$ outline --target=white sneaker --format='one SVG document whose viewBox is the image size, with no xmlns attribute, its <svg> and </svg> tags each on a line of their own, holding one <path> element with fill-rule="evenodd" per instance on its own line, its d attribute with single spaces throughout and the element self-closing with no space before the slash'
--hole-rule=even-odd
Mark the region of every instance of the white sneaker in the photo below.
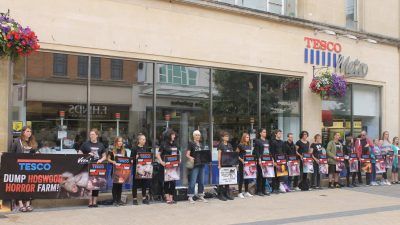
<svg viewBox="0 0 400 225">
<path fill-rule="evenodd" d="M 252 197 L 254 196 L 249 193 L 249 192 L 245 192 L 244 195 L 246 197 Z"/>
<path fill-rule="evenodd" d="M 188 197 L 188 199 L 189 203 L 194 204 L 195 202 L 193 198 L 194 197 Z"/>
<path fill-rule="evenodd" d="M 386 184 L 389 186 L 392 185 L 390 181 L 388 180 L 386 180 Z"/>
<path fill-rule="evenodd" d="M 204 196 L 199 196 L 198 201 L 205 203 L 208 203 L 208 200 L 205 199 Z"/>
<path fill-rule="evenodd" d="M 282 182 L 281 184 L 280 182 L 279 189 L 281 193 L 286 193 L 286 190 Z"/>
<path fill-rule="evenodd" d="M 238 197 L 244 199 L 245 198 L 243 194 L 244 193 L 240 193 L 239 192 Z"/>
<path fill-rule="evenodd" d="M 295 191 L 299 191 L 302 190 L 298 187 L 295 187 L 294 189 Z"/>
<path fill-rule="evenodd" d="M 371 182 L 371 185 L 374 186 L 378 186 L 377 182 Z"/>
</svg>

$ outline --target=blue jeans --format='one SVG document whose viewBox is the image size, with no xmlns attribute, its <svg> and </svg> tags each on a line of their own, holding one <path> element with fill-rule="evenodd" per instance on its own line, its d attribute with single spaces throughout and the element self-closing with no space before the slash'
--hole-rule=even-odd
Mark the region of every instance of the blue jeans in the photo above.
<svg viewBox="0 0 400 225">
<path fill-rule="evenodd" d="M 372 177 L 372 182 L 376 182 L 376 172 L 375 163 L 371 163 L 372 165 L 372 176 L 371 179 Z"/>
<path fill-rule="evenodd" d="M 201 196 L 205 195 L 204 194 L 204 169 L 205 165 L 196 165 L 198 166 L 194 166 L 194 167 L 191 171 L 188 194 L 189 197 L 193 197 L 195 192 L 195 187 L 196 181 L 198 184 L 198 194 Z"/>
</svg>

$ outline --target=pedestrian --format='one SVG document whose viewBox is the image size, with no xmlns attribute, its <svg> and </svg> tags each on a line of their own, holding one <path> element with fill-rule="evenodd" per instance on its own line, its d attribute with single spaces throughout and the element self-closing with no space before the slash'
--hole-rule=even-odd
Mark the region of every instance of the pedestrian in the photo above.
<svg viewBox="0 0 400 225">
<path fill-rule="evenodd" d="M 384 131 L 382 134 L 381 141 L 383 141 L 381 149 L 381 153 L 386 163 L 386 161 L 387 153 L 392 150 L 391 146 L 392 146 L 391 142 L 389 138 L 389 133 L 388 131 Z M 386 185 L 391 185 L 391 184 L 388 179 L 387 172 L 388 171 L 388 167 L 386 167 L 385 171 L 382 175 L 382 177 L 381 184 Z"/>
<path fill-rule="evenodd" d="M 171 129 L 170 129 L 166 131 L 165 132 L 163 136 L 163 140 L 160 146 L 159 151 L 156 156 L 160 163 L 162 167 L 161 170 L 161 177 L 164 178 L 164 171 L 166 163 L 165 162 L 165 156 L 174 155 L 179 155 L 178 147 L 177 146 L 175 141 L 176 135 L 176 133 Z M 165 200 L 167 204 L 172 204 L 176 203 L 173 198 L 176 188 L 176 182 L 175 180 L 171 181 L 165 181 L 164 179 L 164 190 Z"/>
<path fill-rule="evenodd" d="M 392 184 L 397 184 L 399 183 L 398 174 L 398 169 L 399 171 L 398 164 L 399 146 L 399 138 L 394 136 L 392 144 L 392 149 L 394 153 L 393 157 L 392 174 Z"/>
<path fill-rule="evenodd" d="M 78 154 L 89 154 L 90 156 L 90 161 L 93 162 L 101 163 L 105 161 L 106 159 L 106 150 L 103 144 L 98 141 L 99 135 L 99 131 L 95 128 L 90 130 L 89 137 L 90 139 L 82 144 L 79 151 L 78 150 Z M 91 195 L 88 206 L 89 208 L 98 207 L 97 202 L 97 198 L 99 194 L 99 190 L 92 190 Z"/>
<path fill-rule="evenodd" d="M 26 126 L 24 126 L 21 131 L 20 137 L 16 138 L 13 143 L 11 148 L 11 152 L 16 153 L 33 154 L 37 152 L 38 146 L 38 145 L 30 127 Z M 31 204 L 31 198 L 23 198 L 25 199 L 21 199 L 17 200 L 19 207 L 19 211 L 22 212 L 29 212 L 33 211 L 33 208 Z"/>
<path fill-rule="evenodd" d="M 284 149 L 284 142 L 280 139 L 282 139 L 282 131 L 278 129 L 274 131 L 274 139 L 271 141 L 270 150 L 275 162 L 279 161 L 278 156 L 282 156 L 286 159 L 286 155 Z M 289 191 L 289 189 L 286 185 L 287 180 L 287 176 L 277 176 L 277 173 L 275 173 L 275 177 L 274 180 L 273 185 L 275 192 L 279 192 L 284 193 L 288 191 Z M 286 165 L 278 165 L 275 163 L 275 166 L 277 170 L 278 166 L 285 167 L 284 171 L 287 171 Z M 279 169 L 283 169 L 281 168 L 279 168 Z"/>
<path fill-rule="evenodd" d="M 109 151 L 108 156 L 108 162 L 112 163 L 115 167 L 117 165 L 116 158 L 119 157 L 127 157 L 127 153 L 124 146 L 122 137 L 116 137 L 114 141 L 113 149 Z M 117 183 L 113 182 L 112 191 L 113 202 L 114 206 L 126 205 L 121 201 L 122 189 L 123 183 Z"/>
<path fill-rule="evenodd" d="M 381 147 L 379 143 L 379 139 L 374 139 L 373 141 L 374 145 L 371 149 L 370 153 L 371 161 L 371 171 L 372 169 L 371 176 L 371 184 L 372 186 L 376 186 L 378 185 L 376 181 L 376 157 L 377 155 L 381 155 Z"/>
<path fill-rule="evenodd" d="M 300 159 L 298 155 L 297 156 L 296 146 L 294 142 L 294 140 L 293 133 L 288 133 L 287 135 L 287 139 L 284 143 L 284 151 L 287 156 L 291 156 L 296 155 L 298 160 Z M 288 179 L 288 186 L 291 190 L 300 191 L 299 187 L 298 186 L 298 176 L 289 176 Z M 293 182 L 293 187 L 292 185 Z"/>
<path fill-rule="evenodd" d="M 306 182 L 308 173 L 303 173 L 303 155 L 308 153 L 312 153 L 310 150 L 310 144 L 308 140 L 309 134 L 307 131 L 301 131 L 300 135 L 299 136 L 300 139 L 296 142 L 296 152 L 300 159 L 300 172 L 301 180 L 302 182 Z"/>
<path fill-rule="evenodd" d="M 356 176 L 358 172 L 350 172 L 350 158 L 351 154 L 355 154 L 354 145 L 354 139 L 352 135 L 351 134 L 347 136 L 345 140 L 345 144 L 343 147 L 344 154 L 345 158 L 346 176 L 346 186 L 349 187 L 357 187 L 356 180 Z M 352 180 L 351 184 L 350 182 L 350 177 L 351 175 Z"/>
<path fill-rule="evenodd" d="M 138 205 L 137 195 L 137 191 L 139 187 L 140 187 L 142 195 L 142 203 L 145 204 L 150 204 L 149 198 L 150 198 L 147 194 L 150 188 L 150 183 L 148 179 L 139 179 L 135 178 L 132 183 L 132 197 L 133 199 L 132 204 L 134 205 Z M 132 148 L 130 157 L 132 158 L 133 162 L 134 173 L 134 177 L 135 177 L 137 167 L 137 163 L 138 153 L 149 153 L 152 151 L 146 147 L 146 139 L 145 135 L 141 133 L 137 135 L 137 140 L 133 147 Z"/>
<path fill-rule="evenodd" d="M 244 160 L 244 156 L 247 155 L 247 152 L 251 152 L 252 148 L 251 144 L 250 143 L 250 135 L 247 133 L 243 133 L 240 142 L 237 147 L 236 151 L 239 153 L 239 158 L 238 179 L 238 186 L 239 192 L 238 197 L 241 198 L 250 197 L 254 196 L 249 193 L 249 179 L 244 179 L 244 167 L 245 163 Z M 245 192 L 241 192 L 243 191 L 243 183 L 245 188 Z"/>
<path fill-rule="evenodd" d="M 367 136 L 367 132 L 363 130 L 360 134 L 360 135 L 356 142 L 355 143 L 355 148 L 358 158 L 361 159 L 362 154 L 369 155 L 370 149 L 373 145 L 373 143 Z M 360 171 L 358 173 L 358 178 L 359 184 L 362 184 L 361 173 L 361 160 L 360 163 L 359 167 Z M 369 185 L 370 183 L 370 173 L 366 173 L 366 184 Z"/>
<path fill-rule="evenodd" d="M 270 195 L 270 193 L 266 191 L 265 185 L 266 185 L 267 180 L 263 176 L 262 170 L 261 167 L 261 156 L 264 155 L 270 155 L 269 145 L 269 141 L 267 139 L 267 132 L 265 128 L 260 128 L 258 131 L 257 135 L 257 139 L 256 139 L 254 144 L 253 155 L 255 155 L 257 162 L 257 171 L 256 188 L 256 192 L 258 196 Z"/>
<path fill-rule="evenodd" d="M 224 166 L 234 166 L 232 165 L 222 165 L 222 153 L 230 152 L 234 152 L 233 151 L 232 145 L 229 142 L 229 133 L 225 131 L 226 132 L 222 132 L 221 137 L 221 141 L 217 149 L 218 151 L 218 168 L 220 169 Z M 223 201 L 230 200 L 234 200 L 234 198 L 230 193 L 230 189 L 229 185 L 219 185 L 218 198 Z"/>
<path fill-rule="evenodd" d="M 320 134 L 316 134 L 315 136 L 314 134 L 314 141 L 311 145 L 310 147 L 312 151 L 313 165 L 314 171 L 312 175 L 311 182 L 311 188 L 315 188 L 318 189 L 321 187 L 320 184 L 321 176 L 320 178 L 319 167 L 319 159 L 320 155 L 325 155 L 326 153 L 326 151 L 324 147 L 323 149 L 322 142 L 322 137 Z"/>
<path fill-rule="evenodd" d="M 335 132 L 333 140 L 330 141 L 327 146 L 328 167 L 329 179 L 329 183 L 328 187 L 331 188 L 339 188 L 341 187 L 339 183 L 339 173 L 336 169 L 336 157 L 337 153 L 339 153 L 343 152 L 343 147 L 339 140 L 340 140 L 340 132 Z"/>
<path fill-rule="evenodd" d="M 197 199 L 205 203 L 209 202 L 204 198 L 204 171 L 206 163 L 202 162 L 201 157 L 201 152 L 206 148 L 200 143 L 201 137 L 201 133 L 198 129 L 193 132 L 193 141 L 189 142 L 187 151 L 186 152 L 186 157 L 190 160 L 193 165 L 190 174 L 189 186 L 188 195 L 188 199 L 190 203 L 195 203 L 193 198 L 195 195 L 195 184 L 198 183 L 198 192 Z"/>
</svg>

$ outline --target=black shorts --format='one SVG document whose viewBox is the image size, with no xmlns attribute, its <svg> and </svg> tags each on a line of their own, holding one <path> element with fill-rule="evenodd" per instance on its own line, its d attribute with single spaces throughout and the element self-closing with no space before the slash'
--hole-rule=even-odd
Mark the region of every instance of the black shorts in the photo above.
<svg viewBox="0 0 400 225">
<path fill-rule="evenodd" d="M 328 168 L 328 172 L 329 174 L 336 173 L 340 173 L 336 171 L 336 165 L 329 165 Z"/>
<path fill-rule="evenodd" d="M 99 190 L 92 190 L 92 197 L 98 197 L 99 194 Z"/>
</svg>

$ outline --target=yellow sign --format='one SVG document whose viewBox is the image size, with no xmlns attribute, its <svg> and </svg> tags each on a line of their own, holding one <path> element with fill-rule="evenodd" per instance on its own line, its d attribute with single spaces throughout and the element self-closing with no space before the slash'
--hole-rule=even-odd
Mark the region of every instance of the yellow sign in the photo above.
<svg viewBox="0 0 400 225">
<path fill-rule="evenodd" d="M 21 132 L 23 126 L 23 122 L 21 121 L 13 121 L 13 131 L 16 132 Z"/>
</svg>

